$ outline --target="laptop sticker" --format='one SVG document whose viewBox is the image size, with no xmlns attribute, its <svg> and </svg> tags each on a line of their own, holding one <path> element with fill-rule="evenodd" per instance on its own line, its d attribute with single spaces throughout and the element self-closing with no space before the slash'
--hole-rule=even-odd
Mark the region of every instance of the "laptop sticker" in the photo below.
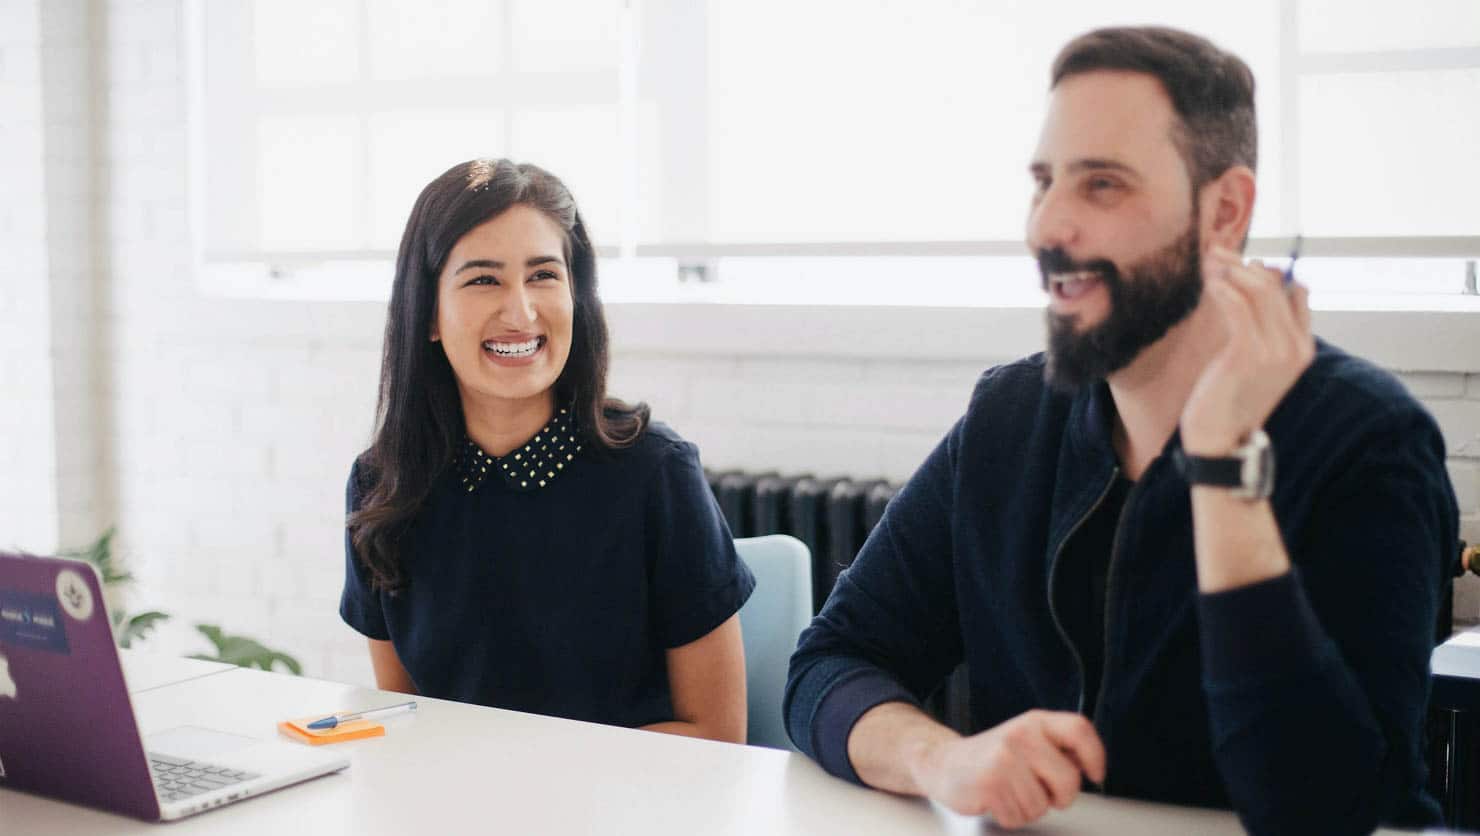
<svg viewBox="0 0 1480 836">
<path fill-rule="evenodd" d="M 13 678 L 10 674 L 8 660 L 2 655 L 0 655 L 0 698 L 6 698 L 15 699 L 17 696 L 17 688 Z M 3 770 L 0 770 L 0 775 L 3 775 Z"/>
<path fill-rule="evenodd" d="M 64 569 L 58 573 L 56 584 L 57 597 L 66 613 L 74 619 L 80 621 L 85 621 L 92 617 L 94 607 L 93 596 L 88 586 L 78 573 L 69 569 Z"/>
<path fill-rule="evenodd" d="M 69 648 L 63 622 L 56 600 L 48 596 L 40 596 L 0 590 L 0 642 L 14 646 L 68 654 Z"/>
</svg>

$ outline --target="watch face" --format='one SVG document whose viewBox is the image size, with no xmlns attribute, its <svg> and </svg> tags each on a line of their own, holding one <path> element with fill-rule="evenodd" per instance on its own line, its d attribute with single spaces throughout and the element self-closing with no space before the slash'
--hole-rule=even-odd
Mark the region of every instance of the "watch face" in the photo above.
<svg viewBox="0 0 1480 836">
<path fill-rule="evenodd" d="M 1275 466 L 1273 446 L 1268 437 L 1262 430 L 1256 430 L 1244 447 L 1240 449 L 1239 455 L 1242 460 L 1242 484 L 1239 494 L 1244 497 L 1253 500 L 1268 498 L 1272 494 L 1275 480 Z"/>
<path fill-rule="evenodd" d="M 1273 494 L 1275 479 L 1275 459 L 1272 444 L 1266 443 L 1260 453 L 1260 478 L 1258 486 L 1258 495 L 1262 498 L 1266 498 Z"/>
</svg>

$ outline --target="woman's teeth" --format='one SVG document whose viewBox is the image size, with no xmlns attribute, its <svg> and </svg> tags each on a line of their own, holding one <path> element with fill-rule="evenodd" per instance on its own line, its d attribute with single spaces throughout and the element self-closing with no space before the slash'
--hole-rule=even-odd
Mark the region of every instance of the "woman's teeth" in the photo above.
<svg viewBox="0 0 1480 836">
<path fill-rule="evenodd" d="M 514 358 L 532 356 L 544 342 L 544 337 L 537 337 L 527 341 L 515 343 L 508 343 L 493 341 L 484 341 L 482 345 L 484 349 L 502 357 L 510 357 Z"/>
</svg>

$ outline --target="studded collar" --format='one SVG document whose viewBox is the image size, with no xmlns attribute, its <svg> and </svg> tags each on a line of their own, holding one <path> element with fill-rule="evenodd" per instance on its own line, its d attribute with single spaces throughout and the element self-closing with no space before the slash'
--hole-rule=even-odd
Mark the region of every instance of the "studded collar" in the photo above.
<svg viewBox="0 0 1480 836">
<path fill-rule="evenodd" d="M 525 492 L 545 487 L 573 463 L 575 455 L 583 449 L 574 419 L 567 408 L 562 407 L 542 429 L 523 445 L 502 456 L 493 456 L 486 453 L 470 438 L 466 438 L 455 459 L 461 490 L 471 494 L 491 478 L 500 480 L 511 490 Z"/>
</svg>

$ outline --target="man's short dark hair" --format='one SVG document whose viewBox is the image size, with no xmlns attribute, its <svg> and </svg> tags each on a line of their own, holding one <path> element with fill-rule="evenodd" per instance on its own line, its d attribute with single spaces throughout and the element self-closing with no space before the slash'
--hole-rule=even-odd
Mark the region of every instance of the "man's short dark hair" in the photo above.
<svg viewBox="0 0 1480 836">
<path fill-rule="evenodd" d="M 1171 138 L 1182 155 L 1195 191 L 1236 164 L 1257 168 L 1257 130 L 1254 106 L 1254 79 L 1250 68 L 1239 58 L 1201 37 L 1167 27 L 1114 27 L 1095 30 L 1075 38 L 1061 50 L 1052 67 L 1051 89 L 1070 76 L 1101 70 L 1141 72 L 1159 79 L 1179 118 Z"/>
</svg>

